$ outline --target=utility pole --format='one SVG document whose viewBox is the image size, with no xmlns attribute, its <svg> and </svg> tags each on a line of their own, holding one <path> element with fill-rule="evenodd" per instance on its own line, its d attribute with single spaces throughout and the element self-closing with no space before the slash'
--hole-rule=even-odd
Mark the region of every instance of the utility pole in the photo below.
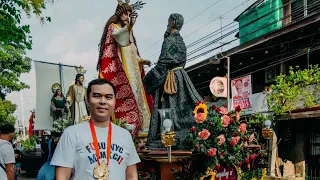
<svg viewBox="0 0 320 180">
<path fill-rule="evenodd" d="M 23 138 L 25 141 L 26 138 L 25 125 L 24 110 L 24 104 L 23 93 L 24 92 L 20 91 L 21 99 L 21 103 L 22 117 L 22 122 L 23 134 Z"/>
<path fill-rule="evenodd" d="M 208 18 L 212 20 L 210 21 L 213 21 L 217 19 L 221 20 L 220 21 L 220 42 L 221 46 L 220 51 L 222 52 L 223 48 L 222 44 L 223 45 L 227 42 L 222 41 L 223 37 L 222 39 L 223 33 L 223 28 L 222 30 L 223 26 L 223 19 L 230 19 L 230 17 L 220 16 L 214 16 L 214 14 L 212 15 Z"/>
<path fill-rule="evenodd" d="M 220 16 L 218 17 L 220 20 L 220 36 L 221 40 L 220 41 L 221 47 L 220 51 L 222 52 L 223 50 L 223 46 L 221 45 L 223 45 L 227 42 L 222 41 L 223 37 L 222 39 L 223 33 L 223 29 L 222 31 L 223 25 L 223 21 L 222 23 L 223 19 L 231 19 L 228 17 Z"/>
</svg>

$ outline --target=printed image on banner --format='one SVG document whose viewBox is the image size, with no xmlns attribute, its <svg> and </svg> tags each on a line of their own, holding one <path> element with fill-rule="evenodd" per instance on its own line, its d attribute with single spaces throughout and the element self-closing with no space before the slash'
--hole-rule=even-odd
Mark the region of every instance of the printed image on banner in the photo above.
<svg viewBox="0 0 320 180">
<path fill-rule="evenodd" d="M 251 103 L 249 97 L 252 93 L 251 82 L 251 75 L 250 75 L 243 77 L 231 80 L 232 94 L 232 104 L 233 109 L 239 105 L 243 109 L 247 109 L 251 108 Z"/>
<path fill-rule="evenodd" d="M 209 86 L 210 88 L 211 93 L 215 96 L 218 97 L 227 97 L 228 86 L 227 85 L 227 78 L 225 77 L 214 77 L 211 81 Z"/>
</svg>

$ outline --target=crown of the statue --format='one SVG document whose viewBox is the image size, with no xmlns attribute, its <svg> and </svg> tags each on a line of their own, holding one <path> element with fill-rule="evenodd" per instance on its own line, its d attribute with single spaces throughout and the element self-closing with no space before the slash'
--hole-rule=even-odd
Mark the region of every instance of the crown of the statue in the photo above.
<svg viewBox="0 0 320 180">
<path fill-rule="evenodd" d="M 79 66 L 81 67 L 75 67 L 78 74 L 85 74 L 87 71 L 83 68 L 85 67 Z"/>
<path fill-rule="evenodd" d="M 142 0 L 139 0 L 135 3 L 134 4 L 130 4 L 130 0 L 124 0 L 126 1 L 121 0 L 117 0 L 118 2 L 118 4 L 115 15 L 119 16 L 123 13 L 127 11 L 136 11 L 142 9 L 144 4 L 146 4 L 141 1 Z"/>
</svg>

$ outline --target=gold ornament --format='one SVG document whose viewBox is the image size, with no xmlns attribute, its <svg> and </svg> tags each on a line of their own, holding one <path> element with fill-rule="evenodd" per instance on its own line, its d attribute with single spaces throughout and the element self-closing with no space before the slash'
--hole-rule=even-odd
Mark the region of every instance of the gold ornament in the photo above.
<svg viewBox="0 0 320 180">
<path fill-rule="evenodd" d="M 85 67 L 79 66 L 81 67 L 75 67 L 77 73 L 80 74 L 84 75 L 87 71 L 83 68 Z"/>
<path fill-rule="evenodd" d="M 271 139 L 271 138 L 273 135 L 273 130 L 271 129 L 265 128 L 263 129 L 262 130 L 262 136 L 266 139 Z"/>
<path fill-rule="evenodd" d="M 170 147 L 174 144 L 175 140 L 175 132 L 169 132 L 167 133 L 161 133 L 161 138 L 162 144 L 166 147 Z"/>
<path fill-rule="evenodd" d="M 80 120 L 80 123 L 87 122 L 92 118 L 89 116 L 85 116 L 84 118 Z"/>
<path fill-rule="evenodd" d="M 54 83 L 51 88 L 51 89 L 54 94 L 57 90 L 58 89 L 62 90 L 61 89 L 61 85 L 58 83 Z"/>
<path fill-rule="evenodd" d="M 107 164 L 103 161 L 102 162 L 100 165 L 95 166 L 94 170 L 93 171 L 93 175 L 96 180 L 109 180 L 110 170 Z"/>
</svg>

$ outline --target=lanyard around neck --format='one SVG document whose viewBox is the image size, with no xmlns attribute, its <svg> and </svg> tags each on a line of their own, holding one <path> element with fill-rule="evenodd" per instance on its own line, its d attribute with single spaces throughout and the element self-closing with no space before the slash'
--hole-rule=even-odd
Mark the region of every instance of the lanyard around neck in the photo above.
<svg viewBox="0 0 320 180">
<path fill-rule="evenodd" d="M 97 137 L 94 125 L 92 121 L 92 120 L 89 121 L 92 137 L 94 146 L 96 153 L 96 154 L 98 165 L 100 165 L 100 149 L 99 149 Z M 110 121 L 108 127 L 108 131 L 107 148 L 106 146 L 107 152 L 107 165 L 109 164 L 111 152 L 111 147 L 112 131 L 112 125 Z"/>
</svg>

